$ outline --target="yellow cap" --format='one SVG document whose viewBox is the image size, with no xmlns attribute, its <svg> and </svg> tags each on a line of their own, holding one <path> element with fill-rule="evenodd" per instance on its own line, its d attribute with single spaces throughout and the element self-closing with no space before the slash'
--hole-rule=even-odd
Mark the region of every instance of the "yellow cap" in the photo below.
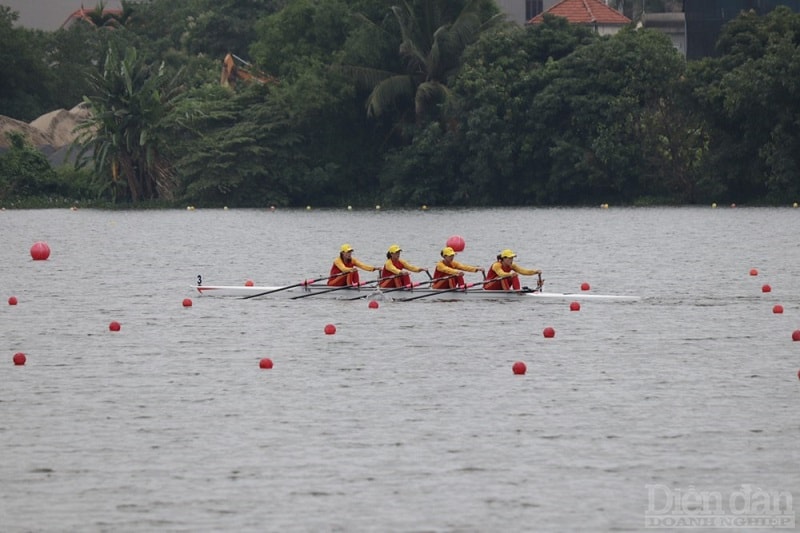
<svg viewBox="0 0 800 533">
<path fill-rule="evenodd" d="M 500 257 L 503 258 L 512 258 L 516 257 L 516 255 L 513 251 L 509 249 L 505 249 L 500 253 Z"/>
<path fill-rule="evenodd" d="M 343 244 L 340 249 L 340 251 L 344 253 L 353 251 L 353 248 L 348 244 Z"/>
<path fill-rule="evenodd" d="M 395 244 L 394 244 L 390 246 L 388 250 L 388 253 L 394 253 L 402 251 L 402 250 L 399 245 Z"/>
<path fill-rule="evenodd" d="M 441 254 L 443 257 L 454 256 L 455 252 L 453 248 L 448 246 L 442 249 Z"/>
</svg>

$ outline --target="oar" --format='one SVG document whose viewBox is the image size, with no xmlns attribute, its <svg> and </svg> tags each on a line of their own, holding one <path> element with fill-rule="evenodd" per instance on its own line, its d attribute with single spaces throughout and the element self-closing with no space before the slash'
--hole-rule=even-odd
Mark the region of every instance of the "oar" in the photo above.
<svg viewBox="0 0 800 533">
<path fill-rule="evenodd" d="M 472 287 L 485 284 L 503 278 L 492 278 L 464 287 L 457 287 L 449 289 L 438 290 L 422 295 L 409 298 L 404 298 L 396 300 L 402 302 L 415 300 L 441 294 L 460 291 L 465 292 Z M 525 292 L 523 291 L 505 291 L 508 292 Z"/>
<path fill-rule="evenodd" d="M 342 272 L 344 273 L 337 274 L 333 276 L 328 276 L 308 281 L 308 280 L 292 285 L 286 286 L 255 294 L 243 297 L 243 299 L 248 299 L 262 296 L 306 285 L 320 281 L 326 280 L 333 279 L 340 277 L 347 274 L 349 272 Z"/>
<path fill-rule="evenodd" d="M 411 288 L 404 287 L 394 288 L 386 290 L 379 290 L 375 291 L 381 294 L 386 294 L 397 291 L 413 291 L 413 288 L 423 285 L 431 285 L 435 281 L 439 281 L 448 279 L 453 277 L 457 277 L 457 275 L 453 275 L 435 279 L 433 277 L 428 281 L 421 282 L 417 285 Z M 356 300 L 365 298 L 363 295 L 346 299 L 349 301 Z"/>
<path fill-rule="evenodd" d="M 330 292 L 346 289 L 352 289 L 357 287 L 349 285 L 344 285 L 342 286 L 338 286 L 330 289 L 313 292 L 311 292 L 293 297 L 290 299 L 299 299 L 312 296 L 329 293 Z M 379 278 L 373 281 L 368 281 L 359 286 L 369 285 L 374 283 L 378 283 L 382 281 L 388 279 L 392 279 L 398 276 L 391 276 L 383 278 Z"/>
</svg>

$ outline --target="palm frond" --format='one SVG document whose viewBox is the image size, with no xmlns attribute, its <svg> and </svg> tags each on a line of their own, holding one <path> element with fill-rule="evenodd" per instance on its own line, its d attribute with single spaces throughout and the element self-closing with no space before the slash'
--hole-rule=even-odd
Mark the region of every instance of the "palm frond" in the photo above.
<svg viewBox="0 0 800 533">
<path fill-rule="evenodd" d="M 361 67 L 350 65 L 331 65 L 330 70 L 338 73 L 353 81 L 358 88 L 365 89 L 372 89 L 382 81 L 397 74 L 390 71 L 386 71 L 367 67 Z"/>
<path fill-rule="evenodd" d="M 412 77 L 405 75 L 395 75 L 384 80 L 377 85 L 369 96 L 366 104 L 368 117 L 378 117 L 392 104 L 402 97 L 413 98 L 415 91 L 415 86 Z"/>
</svg>

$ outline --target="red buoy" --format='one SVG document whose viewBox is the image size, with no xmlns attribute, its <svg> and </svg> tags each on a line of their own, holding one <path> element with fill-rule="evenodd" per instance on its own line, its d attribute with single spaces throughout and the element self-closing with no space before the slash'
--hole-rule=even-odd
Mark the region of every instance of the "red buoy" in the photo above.
<svg viewBox="0 0 800 533">
<path fill-rule="evenodd" d="M 378 301 L 374 300 L 371 300 L 368 305 L 368 307 L 372 309 L 376 309 L 379 308 L 379 304 Z"/>
<path fill-rule="evenodd" d="M 773 306 L 773 313 L 776 314 L 782 314 L 784 311 L 783 305 L 777 304 Z"/>
<path fill-rule="evenodd" d="M 182 303 L 183 307 L 191 307 L 193 304 L 192 300 L 189 298 L 185 298 Z"/>
<path fill-rule="evenodd" d="M 254 282 L 252 280 L 248 279 L 245 283 L 245 286 L 250 287 L 254 286 Z"/>
<path fill-rule="evenodd" d="M 112 321 L 109 325 L 109 330 L 112 331 L 120 331 L 121 327 L 120 323 L 116 321 Z"/>
<path fill-rule="evenodd" d="M 26 356 L 23 352 L 19 352 L 15 354 L 14 353 L 13 360 L 14 365 L 19 366 L 25 365 L 26 361 Z"/>
<path fill-rule="evenodd" d="M 752 268 L 749 272 L 750 276 L 756 276 L 758 275 L 758 271 L 756 268 Z"/>
<path fill-rule="evenodd" d="M 513 364 L 512 369 L 514 374 L 517 375 L 524 375 L 526 372 L 526 366 L 524 362 L 518 361 Z"/>
<path fill-rule="evenodd" d="M 8 298 L 8 304 L 13 306 L 18 304 L 18 301 L 16 297 L 14 296 L 12 296 Z"/>
<path fill-rule="evenodd" d="M 30 250 L 31 257 L 35 260 L 48 260 L 50 253 L 50 249 L 48 245 L 44 241 L 40 241 L 33 244 Z"/>
<path fill-rule="evenodd" d="M 764 284 L 762 287 L 762 291 L 763 293 L 767 293 L 771 292 L 771 286 L 768 284 Z"/>
<path fill-rule="evenodd" d="M 272 369 L 273 367 L 273 362 L 271 359 L 267 358 L 262 358 L 259 363 L 259 367 L 262 369 Z"/>
<path fill-rule="evenodd" d="M 581 307 L 580 303 L 576 301 L 572 301 L 570 305 L 570 311 L 580 311 Z"/>
<path fill-rule="evenodd" d="M 554 328 L 550 327 L 545 327 L 543 331 L 543 336 L 546 338 L 552 338 L 555 336 L 555 332 Z"/>
<path fill-rule="evenodd" d="M 325 334 L 328 335 L 332 335 L 336 333 L 336 329 L 335 325 L 331 324 L 327 324 L 324 329 Z"/>
<path fill-rule="evenodd" d="M 583 282 L 580 287 L 582 291 L 589 291 L 590 289 L 590 284 L 586 282 Z"/>
<path fill-rule="evenodd" d="M 446 246 L 451 247 L 456 252 L 462 252 L 465 247 L 465 241 L 461 236 L 457 235 L 452 235 L 454 236 L 449 237 L 446 242 Z"/>
<path fill-rule="evenodd" d="M 795 341 L 800 341 L 800 330 L 795 330 L 792 335 L 792 340 Z"/>
</svg>

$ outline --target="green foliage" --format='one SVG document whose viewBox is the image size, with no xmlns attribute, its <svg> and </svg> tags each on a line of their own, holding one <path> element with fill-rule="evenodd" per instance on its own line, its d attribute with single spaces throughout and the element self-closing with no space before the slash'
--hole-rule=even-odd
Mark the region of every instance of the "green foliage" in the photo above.
<svg viewBox="0 0 800 533">
<path fill-rule="evenodd" d="M 16 133 L 7 134 L 11 147 L 6 153 L 0 154 L 0 201 L 4 202 L 16 198 L 23 198 L 40 194 L 49 194 L 54 192 L 55 174 L 44 155 L 28 144 L 22 134 Z"/>
<path fill-rule="evenodd" d="M 87 154 L 91 153 L 95 176 L 110 180 L 109 186 L 115 198 L 118 192 L 124 192 L 125 197 L 134 203 L 142 199 L 172 199 L 178 186 L 169 161 L 165 154 L 171 133 L 170 124 L 166 119 L 179 100 L 182 90 L 179 77 L 168 78 L 162 63 L 159 67 L 146 64 L 134 48 L 127 48 L 124 52 L 111 44 L 102 71 L 92 77 L 93 93 L 84 100 L 90 108 L 90 118 L 79 126 L 81 133 L 77 143 L 81 146 L 79 157 L 83 162 Z"/>
<path fill-rule="evenodd" d="M 97 192 L 92 187 L 89 174 L 66 166 L 53 169 L 44 155 L 29 144 L 20 133 L 8 133 L 7 137 L 11 145 L 10 149 L 0 155 L 0 202 L 4 205 L 14 204 L 18 206 L 51 206 L 55 204 L 90 202 L 98 197 Z"/>
<path fill-rule="evenodd" d="M 118 19 L 102 13 L 102 3 L 91 15 L 93 22 L 50 33 L 14 28 L 15 13 L 0 5 L 0 104 L 0 113 L 27 121 L 56 108 L 71 108 L 85 97 L 93 113 L 80 138 L 86 168 L 51 168 L 40 151 L 17 140 L 0 158 L 0 198 L 5 202 L 143 202 L 165 206 L 177 200 L 209 205 L 493 205 L 630 203 L 635 205 L 721 201 L 782 203 L 800 196 L 800 16 L 780 7 L 764 17 L 747 12 L 726 26 L 719 41 L 720 57 L 687 64 L 662 33 L 630 28 L 608 37 L 547 15 L 542 24 L 526 27 L 500 24 L 496 3 L 488 0 L 185 0 L 143 0 L 123 3 L 127 11 Z M 219 86 L 221 60 L 228 51 L 253 59 L 255 67 L 280 78 L 276 85 L 239 84 L 234 92 Z M 635 16 L 641 2 L 616 2 Z M 677 3 L 647 0 L 645 10 Z"/>
<path fill-rule="evenodd" d="M 728 196 L 724 199 L 734 201 L 761 199 L 771 202 L 785 202 L 800 195 L 800 78 L 800 15 L 791 12 L 786 8 L 778 8 L 761 18 L 751 14 L 743 14 L 726 26 L 720 38 L 721 57 L 699 63 L 693 70 L 693 75 L 700 80 L 695 86 L 694 94 L 705 119 L 713 128 L 714 134 L 710 140 L 708 172 L 713 172 L 714 180 L 723 184 Z"/>
<path fill-rule="evenodd" d="M 192 110 L 189 126 L 194 135 L 182 144 L 192 147 L 176 160 L 176 168 L 186 179 L 185 200 L 206 205 L 239 205 L 246 206 L 287 205 L 299 184 L 287 177 L 286 171 L 297 164 L 292 162 L 293 148 L 301 139 L 289 130 L 289 119 L 283 106 L 272 100 L 265 98 L 269 88 L 261 85 L 253 85 L 235 95 L 220 87 L 206 88 L 190 95 L 176 111 L 180 113 L 188 105 Z"/>
<path fill-rule="evenodd" d="M 341 48 L 346 38 L 350 20 L 348 5 L 344 0 L 293 0 L 283 9 L 260 20 L 256 25 L 258 40 L 249 48 L 256 63 L 267 71 L 282 79 L 296 77 L 304 68 L 305 62 L 320 63 L 330 63 L 333 53 Z"/>
<path fill-rule="evenodd" d="M 18 14 L 5 6 L 0 6 L 0 71 L 4 73 L 0 77 L 0 114 L 22 120 L 29 121 L 53 108 L 53 91 L 54 79 L 47 63 L 45 51 L 46 40 L 43 32 L 14 27 Z"/>
</svg>

